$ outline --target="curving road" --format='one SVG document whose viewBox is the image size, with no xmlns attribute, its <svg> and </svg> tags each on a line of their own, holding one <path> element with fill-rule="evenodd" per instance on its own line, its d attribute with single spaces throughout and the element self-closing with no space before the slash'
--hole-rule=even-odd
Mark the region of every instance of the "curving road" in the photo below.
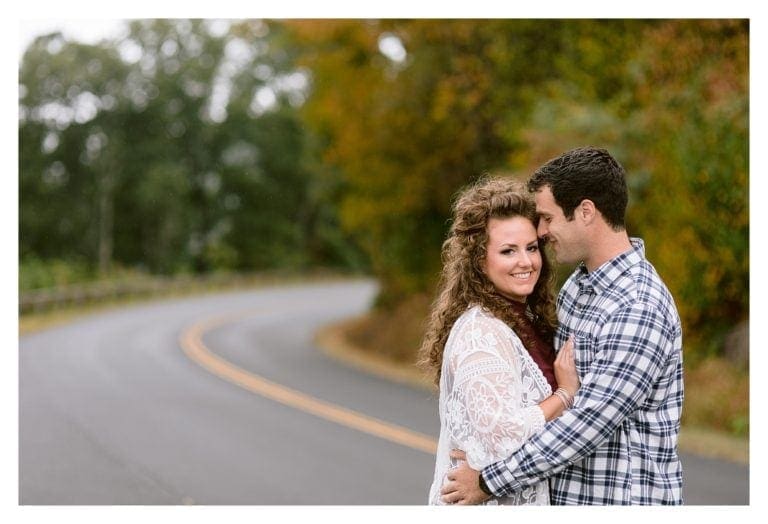
<svg viewBox="0 0 768 524">
<path fill-rule="evenodd" d="M 311 342 L 319 326 L 365 311 L 375 294 L 375 285 L 367 280 L 274 288 L 159 302 L 92 316 L 71 324 L 20 338 L 19 353 L 19 492 L 22 505 L 65 504 L 88 505 L 140 504 L 277 505 L 322 504 L 347 505 L 423 504 L 430 484 L 434 460 L 431 452 L 438 429 L 435 394 L 372 376 L 325 357 Z M 748 504 L 748 467 L 686 455 L 686 499 L 689 504 Z"/>
</svg>

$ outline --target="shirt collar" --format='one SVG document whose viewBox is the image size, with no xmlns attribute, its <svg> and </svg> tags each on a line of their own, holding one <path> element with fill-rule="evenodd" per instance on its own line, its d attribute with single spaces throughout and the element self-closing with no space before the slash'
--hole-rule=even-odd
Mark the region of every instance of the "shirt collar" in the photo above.
<svg viewBox="0 0 768 524">
<path fill-rule="evenodd" d="M 639 238 L 631 237 L 630 241 L 632 245 L 631 249 L 615 257 L 604 263 L 592 272 L 588 272 L 583 262 L 579 264 L 578 269 L 580 273 L 577 282 L 582 292 L 586 292 L 591 290 L 598 294 L 609 287 L 613 282 L 629 268 L 642 261 L 645 257 L 644 242 Z"/>
</svg>

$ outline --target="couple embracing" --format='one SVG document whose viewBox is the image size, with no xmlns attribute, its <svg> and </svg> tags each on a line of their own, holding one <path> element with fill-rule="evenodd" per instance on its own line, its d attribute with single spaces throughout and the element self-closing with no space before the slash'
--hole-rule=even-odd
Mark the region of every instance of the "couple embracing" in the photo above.
<svg viewBox="0 0 768 524">
<path fill-rule="evenodd" d="M 624 169 L 607 151 L 590 147 L 571 150 L 539 168 L 524 187 L 504 178 L 485 179 L 464 190 L 455 203 L 451 228 L 443 247 L 443 272 L 421 349 L 422 361 L 433 371 L 440 389 L 439 405 L 441 425 L 434 479 L 429 496 L 429 504 L 682 504 L 682 469 L 677 451 L 683 395 L 681 322 L 669 291 L 645 256 L 642 239 L 628 237 L 624 222 L 628 196 Z M 578 265 L 555 298 L 554 273 L 543 244 L 549 245 L 558 262 Z"/>
</svg>

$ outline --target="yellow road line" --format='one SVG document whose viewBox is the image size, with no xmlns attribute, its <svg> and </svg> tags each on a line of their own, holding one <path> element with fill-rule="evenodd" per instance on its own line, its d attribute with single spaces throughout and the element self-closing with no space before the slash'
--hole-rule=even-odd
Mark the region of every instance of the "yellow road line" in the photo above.
<svg viewBox="0 0 768 524">
<path fill-rule="evenodd" d="M 202 341 L 202 337 L 205 332 L 227 323 L 233 322 L 252 313 L 244 313 L 212 319 L 195 324 L 184 330 L 180 337 L 180 345 L 187 356 L 206 370 L 238 386 L 272 400 L 304 412 L 383 439 L 431 454 L 436 454 L 437 443 L 432 437 L 320 400 L 298 391 L 268 380 L 236 366 L 211 352 Z"/>
</svg>

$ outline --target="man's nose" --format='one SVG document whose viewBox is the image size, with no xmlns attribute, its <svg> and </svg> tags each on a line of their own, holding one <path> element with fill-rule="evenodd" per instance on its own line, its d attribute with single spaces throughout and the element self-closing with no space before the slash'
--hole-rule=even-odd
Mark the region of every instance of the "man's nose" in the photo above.
<svg viewBox="0 0 768 524">
<path fill-rule="evenodd" d="M 541 220 L 538 225 L 537 229 L 537 233 L 540 238 L 546 238 L 548 234 L 548 228 L 546 224 L 543 220 Z"/>
</svg>

